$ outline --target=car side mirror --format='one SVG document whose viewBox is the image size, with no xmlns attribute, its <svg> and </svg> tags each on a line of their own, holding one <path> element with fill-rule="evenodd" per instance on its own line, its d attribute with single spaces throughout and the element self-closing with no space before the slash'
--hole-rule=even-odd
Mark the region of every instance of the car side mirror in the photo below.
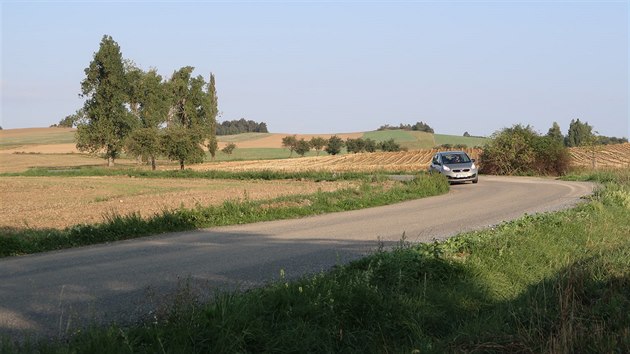
<svg viewBox="0 0 630 354">
<path fill-rule="evenodd" d="M 476 162 L 476 159 L 471 159 L 472 162 Z"/>
</svg>

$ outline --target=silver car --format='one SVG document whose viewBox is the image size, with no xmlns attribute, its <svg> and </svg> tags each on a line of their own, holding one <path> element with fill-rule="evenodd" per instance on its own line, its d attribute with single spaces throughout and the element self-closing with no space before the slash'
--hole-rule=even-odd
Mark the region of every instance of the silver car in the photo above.
<svg viewBox="0 0 630 354">
<path fill-rule="evenodd" d="M 429 167 L 429 172 L 437 172 L 442 174 L 448 178 L 449 182 L 465 182 L 470 181 L 473 183 L 478 183 L 478 170 L 475 164 L 475 160 L 470 158 L 464 151 L 447 151 L 445 152 L 438 152 L 433 158 L 430 166 Z"/>
</svg>

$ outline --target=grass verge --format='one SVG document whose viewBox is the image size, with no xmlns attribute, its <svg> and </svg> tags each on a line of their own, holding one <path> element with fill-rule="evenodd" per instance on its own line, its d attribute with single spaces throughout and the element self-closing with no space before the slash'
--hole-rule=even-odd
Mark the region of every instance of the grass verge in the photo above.
<svg viewBox="0 0 630 354">
<path fill-rule="evenodd" d="M 319 192 L 308 195 L 295 195 L 266 200 L 229 200 L 218 206 L 198 206 L 193 209 L 180 208 L 173 210 L 165 210 L 154 216 L 146 219 L 137 214 L 123 215 L 107 215 L 104 223 L 91 225 L 81 224 L 61 230 L 57 229 L 22 229 L 0 228 L 0 257 L 27 254 L 139 237 L 166 232 L 190 230 L 200 228 L 293 218 L 339 211 L 352 210 L 376 206 L 445 193 L 448 191 L 448 184 L 444 178 L 422 174 L 409 182 L 397 182 L 392 187 L 382 183 L 365 181 L 358 189 L 349 188 L 331 192 Z"/>
<path fill-rule="evenodd" d="M 17 176 L 34 177 L 49 177 L 53 176 L 70 177 L 103 176 L 123 176 L 149 178 L 190 178 L 213 179 L 224 179 L 247 180 L 255 179 L 268 180 L 284 180 L 291 179 L 300 180 L 304 179 L 318 181 L 354 180 L 361 179 L 382 179 L 384 173 L 346 172 L 312 171 L 290 172 L 266 170 L 258 171 L 241 171 L 237 172 L 213 170 L 205 171 L 197 171 L 188 169 L 181 170 L 152 171 L 147 169 L 119 168 L 107 168 L 91 166 L 81 166 L 77 167 L 51 168 L 32 168 L 24 172 L 8 173 L 0 173 L 0 177 L 13 177 Z"/>
<path fill-rule="evenodd" d="M 205 304 L 196 303 L 193 295 L 173 304 L 169 311 L 137 326 L 95 328 L 62 342 L 46 342 L 17 346 L 5 341 L 5 351 L 53 353 L 82 352 L 106 353 L 205 352 L 397 352 L 424 353 L 467 352 L 602 353 L 630 352 L 630 205 L 630 172 L 618 172 L 611 178 L 596 174 L 579 178 L 601 181 L 605 183 L 589 202 L 567 211 L 529 216 L 488 230 L 463 234 L 440 243 L 409 245 L 403 241 L 391 252 L 380 251 L 371 256 L 331 271 L 292 282 L 279 282 L 266 287 L 241 293 L 224 294 Z"/>
</svg>

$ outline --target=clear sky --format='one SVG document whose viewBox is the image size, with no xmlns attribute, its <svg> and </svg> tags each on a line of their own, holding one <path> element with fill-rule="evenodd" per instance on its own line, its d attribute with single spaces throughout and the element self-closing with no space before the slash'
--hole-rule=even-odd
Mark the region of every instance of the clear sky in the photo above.
<svg viewBox="0 0 630 354">
<path fill-rule="evenodd" d="M 426 122 L 439 133 L 485 135 L 517 123 L 529 124 L 543 134 L 557 120 L 565 134 L 571 118 L 589 122 L 602 136 L 630 136 L 628 106 L 629 6 L 627 1 L 310 1 L 131 1 L 2 1 L 1 123 L 2 128 L 46 127 L 75 112 L 84 103 L 78 96 L 84 73 L 104 34 L 111 35 L 121 48 L 123 56 L 144 69 L 155 68 L 166 78 L 181 66 L 194 66 L 196 75 L 216 74 L 221 120 L 246 119 L 266 122 L 271 132 L 299 133 L 352 132 L 374 130 L 384 124 Z"/>
</svg>

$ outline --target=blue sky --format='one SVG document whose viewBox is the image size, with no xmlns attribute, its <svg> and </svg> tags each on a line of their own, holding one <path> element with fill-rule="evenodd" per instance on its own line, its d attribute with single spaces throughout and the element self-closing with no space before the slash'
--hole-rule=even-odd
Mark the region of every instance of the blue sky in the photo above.
<svg viewBox="0 0 630 354">
<path fill-rule="evenodd" d="M 353 132 L 373 130 L 384 124 L 427 122 L 439 133 L 485 135 L 517 123 L 529 124 L 544 134 L 555 120 L 565 132 L 574 117 L 590 123 L 601 135 L 629 137 L 628 90 L 628 1 L 455 1 L 447 2 L 403 1 L 388 2 L 370 1 L 296 1 L 208 1 L 186 2 L 154 1 L 3 1 L 1 7 L 2 25 L 2 115 L 0 124 L 3 128 L 46 127 L 81 108 L 80 82 L 104 34 L 111 35 L 120 46 L 124 57 L 146 70 L 153 67 L 165 78 L 182 66 L 195 66 L 195 74 L 216 76 L 221 121 L 243 118 L 266 122 L 271 131 L 285 133 Z"/>
</svg>

